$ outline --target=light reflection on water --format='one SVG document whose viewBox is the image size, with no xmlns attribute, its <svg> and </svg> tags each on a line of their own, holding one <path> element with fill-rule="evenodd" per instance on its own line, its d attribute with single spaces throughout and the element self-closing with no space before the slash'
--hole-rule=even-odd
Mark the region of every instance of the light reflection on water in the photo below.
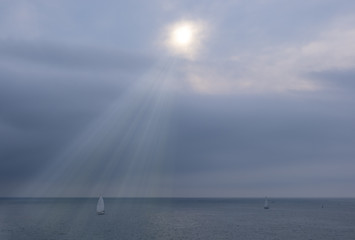
<svg viewBox="0 0 355 240">
<path fill-rule="evenodd" d="M 124 199 L 105 198 L 105 215 L 99 216 L 95 213 L 97 199 L 91 198 L 64 199 L 0 199 L 0 239 L 141 239 L 263 239 L 352 239 L 355 235 L 355 199 L 270 199 L 270 210 L 263 210 L 263 199 L 250 199 L 246 198 L 238 199 Z"/>
</svg>

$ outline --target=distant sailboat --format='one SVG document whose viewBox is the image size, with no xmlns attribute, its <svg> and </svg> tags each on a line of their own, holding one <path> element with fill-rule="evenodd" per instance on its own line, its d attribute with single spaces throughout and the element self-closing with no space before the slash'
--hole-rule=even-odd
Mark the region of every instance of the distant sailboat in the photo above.
<svg viewBox="0 0 355 240">
<path fill-rule="evenodd" d="M 265 197 L 264 208 L 265 209 L 269 209 L 269 206 L 267 197 Z"/>
<path fill-rule="evenodd" d="M 97 204 L 97 208 L 96 210 L 98 215 L 103 215 L 105 213 L 104 208 L 104 201 L 102 197 L 103 196 L 100 196 L 98 201 Z"/>
</svg>

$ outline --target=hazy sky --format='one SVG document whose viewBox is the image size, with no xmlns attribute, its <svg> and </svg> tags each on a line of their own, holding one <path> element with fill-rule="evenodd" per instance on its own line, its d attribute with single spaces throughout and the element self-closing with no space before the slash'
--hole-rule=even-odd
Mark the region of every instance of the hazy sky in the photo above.
<svg viewBox="0 0 355 240">
<path fill-rule="evenodd" d="M 249 197 L 355 197 L 355 0 L 305 0 L 295 1 L 273 0 L 195 1 L 153 0 L 110 1 L 88 0 L 2 0 L 0 4 L 0 196 L 119 196 Z"/>
</svg>

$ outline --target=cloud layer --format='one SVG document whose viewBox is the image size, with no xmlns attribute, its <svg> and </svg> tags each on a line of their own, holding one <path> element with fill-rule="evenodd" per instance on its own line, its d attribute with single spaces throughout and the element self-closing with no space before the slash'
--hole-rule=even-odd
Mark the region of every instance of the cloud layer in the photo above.
<svg viewBox="0 0 355 240">
<path fill-rule="evenodd" d="M 355 75 L 355 6 L 353 1 L 301 1 L 290 3 L 278 0 L 233 1 L 194 3 L 182 1 L 131 1 L 126 3 L 89 1 L 83 5 L 83 1 L 3 1 L 0 5 L 0 145 L 0 196 L 95 196 L 99 194 L 114 196 L 190 196 L 234 197 L 271 195 L 278 196 L 353 196 L 355 144 L 354 79 Z M 171 24 L 190 19 L 203 22 L 206 34 L 193 58 L 183 58 L 171 54 L 163 44 L 165 31 Z"/>
</svg>

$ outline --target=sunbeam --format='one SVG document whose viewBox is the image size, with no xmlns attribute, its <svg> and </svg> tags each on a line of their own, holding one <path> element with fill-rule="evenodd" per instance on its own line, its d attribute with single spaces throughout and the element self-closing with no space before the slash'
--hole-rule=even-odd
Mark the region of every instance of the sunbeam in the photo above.
<svg viewBox="0 0 355 240">
<path fill-rule="evenodd" d="M 96 196 L 100 194 L 115 196 L 150 196 L 159 195 L 159 188 L 164 166 L 164 146 L 166 135 L 168 134 L 169 112 L 172 96 L 169 90 L 171 82 L 169 75 L 172 69 L 173 59 L 160 64 L 142 77 L 134 85 L 115 101 L 101 117 L 94 122 L 50 165 L 46 167 L 33 183 L 23 189 L 23 194 L 30 196 Z"/>
</svg>

